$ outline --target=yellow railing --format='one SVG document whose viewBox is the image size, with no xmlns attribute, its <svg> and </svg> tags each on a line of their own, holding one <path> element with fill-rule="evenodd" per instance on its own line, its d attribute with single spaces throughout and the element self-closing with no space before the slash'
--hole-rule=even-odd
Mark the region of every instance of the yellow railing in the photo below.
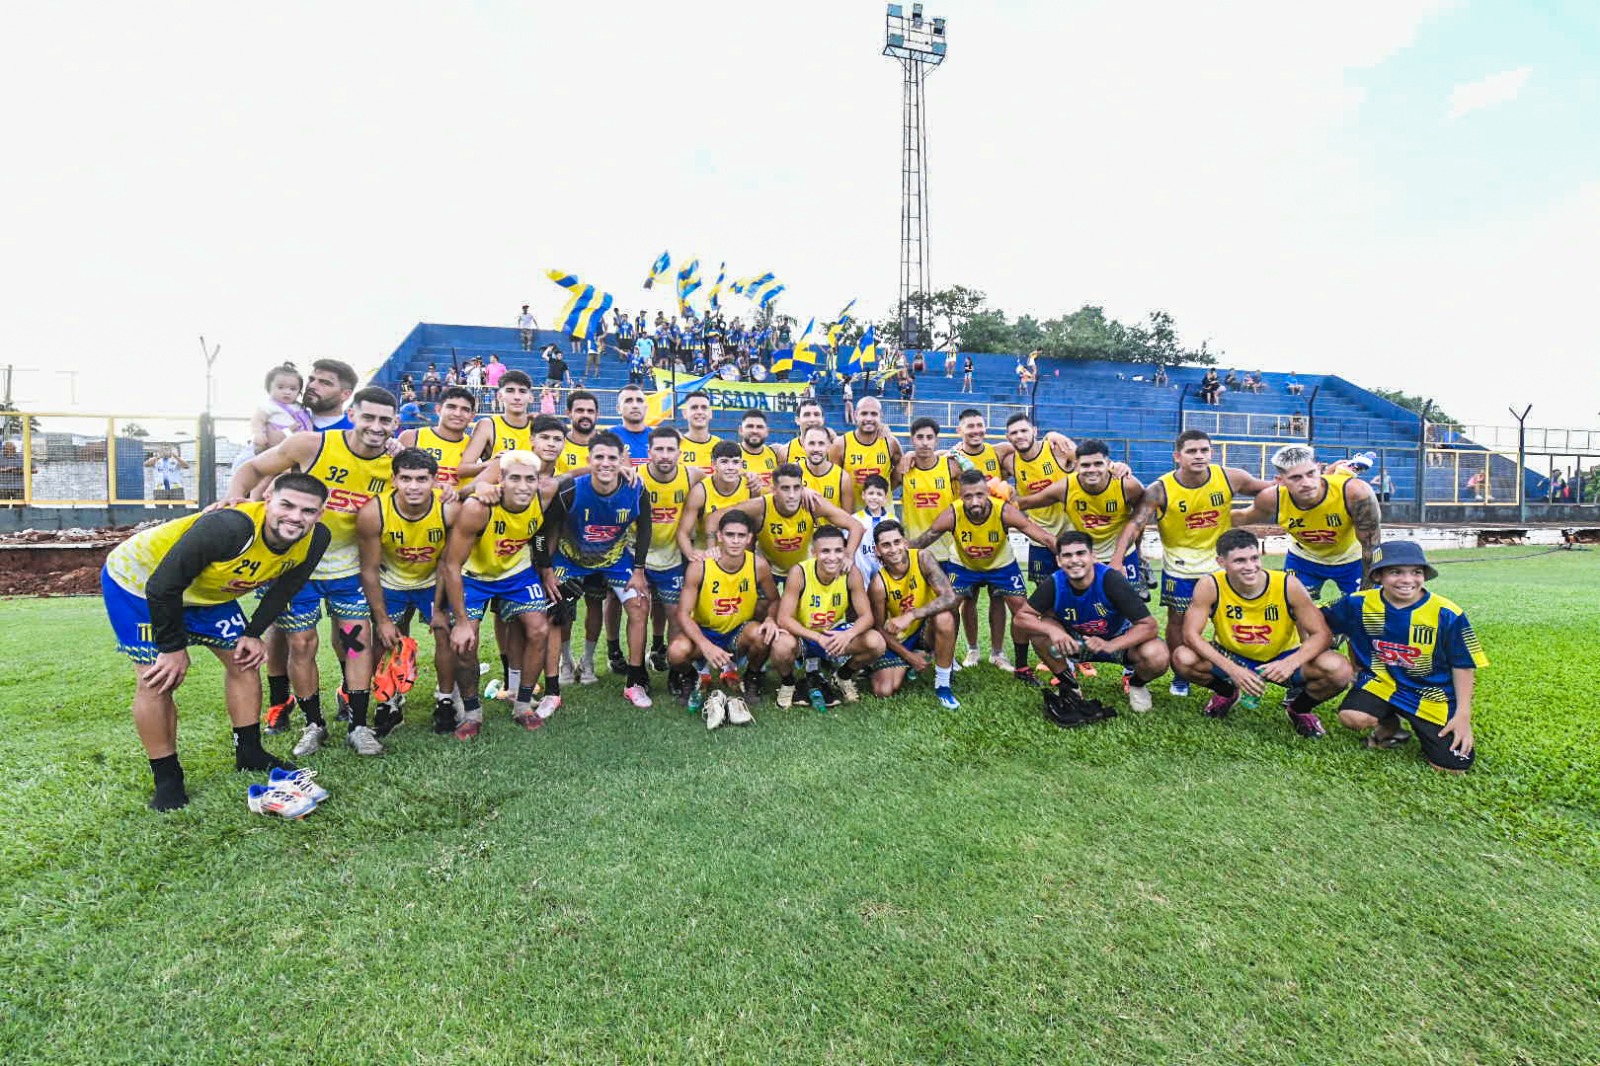
<svg viewBox="0 0 1600 1066">
<path fill-rule="evenodd" d="M 0 506 L 87 507 L 120 505 L 176 507 L 193 506 L 198 502 L 200 421 L 198 416 L 37 411 L 0 411 Z"/>
</svg>

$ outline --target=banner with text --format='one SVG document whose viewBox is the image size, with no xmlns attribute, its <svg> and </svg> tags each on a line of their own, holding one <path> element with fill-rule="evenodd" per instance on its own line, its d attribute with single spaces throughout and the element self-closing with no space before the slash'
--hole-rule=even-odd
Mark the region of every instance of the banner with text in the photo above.
<svg viewBox="0 0 1600 1066">
<path fill-rule="evenodd" d="M 791 413 L 797 410 L 800 398 L 806 387 L 806 382 L 766 382 L 728 381 L 714 378 L 703 387 L 710 397 L 713 409 L 728 410 L 759 410 L 771 413 Z M 670 390 L 674 385 L 671 371 L 654 368 L 654 385 L 657 390 Z M 679 374 L 677 379 L 680 385 L 691 377 Z"/>
</svg>

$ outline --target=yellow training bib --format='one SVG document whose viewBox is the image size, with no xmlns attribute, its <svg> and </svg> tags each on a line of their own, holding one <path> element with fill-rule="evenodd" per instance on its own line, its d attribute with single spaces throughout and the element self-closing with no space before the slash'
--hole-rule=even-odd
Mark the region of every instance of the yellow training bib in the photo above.
<svg viewBox="0 0 1600 1066">
<path fill-rule="evenodd" d="M 1175 471 L 1162 475 L 1158 483 L 1164 487 L 1166 502 L 1157 526 L 1164 553 L 1163 572 L 1177 577 L 1198 578 L 1216 570 L 1216 543 L 1221 534 L 1231 528 L 1230 508 L 1233 494 L 1224 468 L 1212 463 L 1205 482 L 1197 488 L 1189 488 L 1179 483 Z"/>
<path fill-rule="evenodd" d="M 882 581 L 886 592 L 885 602 L 888 618 L 899 617 L 932 601 L 934 597 L 931 588 L 921 570 L 920 554 L 917 549 L 910 549 L 908 555 L 908 568 L 904 576 L 896 579 L 885 566 L 878 571 L 877 578 Z M 924 620 L 918 619 L 901 636 L 902 643 L 919 631 Z"/>
<path fill-rule="evenodd" d="M 542 524 L 543 516 L 541 500 L 536 494 L 527 508 L 520 512 L 511 512 L 498 502 L 491 508 L 487 524 L 479 535 L 463 571 L 466 575 L 480 580 L 493 581 L 532 569 L 532 560 L 528 546 Z"/>
<path fill-rule="evenodd" d="M 1096 494 L 1083 486 L 1079 472 L 1068 474 L 1068 487 L 1063 510 L 1072 527 L 1092 537 L 1095 556 L 1102 562 L 1109 560 L 1113 552 L 1117 539 L 1130 517 L 1123 480 L 1112 477 L 1106 487 Z"/>
<path fill-rule="evenodd" d="M 354 575 L 359 572 L 359 555 L 356 540 L 356 520 L 358 512 L 370 499 L 387 491 L 390 486 L 391 460 L 387 454 L 366 458 L 355 455 L 346 441 L 346 430 L 323 433 L 319 453 L 305 471 L 328 486 L 328 498 L 321 520 L 331 533 L 329 546 L 313 574 L 314 579 L 327 580 Z"/>
<path fill-rule="evenodd" d="M 455 487 L 458 479 L 457 472 L 470 438 L 464 434 L 458 441 L 442 437 L 434 428 L 424 427 L 417 431 L 416 446 L 438 461 L 437 483 L 442 487 Z"/>
<path fill-rule="evenodd" d="M 802 506 L 793 515 L 784 516 L 779 513 L 775 500 L 771 496 L 763 498 L 765 509 L 757 539 L 762 554 L 768 561 L 774 573 L 780 576 L 786 575 L 790 569 L 808 557 L 817 522 L 811 512 Z"/>
<path fill-rule="evenodd" d="M 266 545 L 263 528 L 267 502 L 254 500 L 233 509 L 251 519 L 253 534 L 245 549 L 229 559 L 209 563 L 183 593 L 184 606 L 210 606 L 231 602 L 283 575 L 306 560 L 313 539 L 309 533 L 280 554 Z M 120 587 L 143 598 L 148 580 L 166 556 L 204 513 L 198 512 L 142 531 L 116 546 L 105 559 L 108 573 Z"/>
<path fill-rule="evenodd" d="M 434 490 L 427 511 L 420 519 L 408 519 L 398 510 L 395 491 L 380 496 L 380 582 L 384 588 L 400 590 L 427 588 L 435 583 L 436 569 L 443 555 L 447 533 L 440 491 Z"/>
<path fill-rule="evenodd" d="M 913 462 L 907 471 L 902 486 L 902 511 L 904 527 L 908 540 L 914 538 L 929 529 L 938 516 L 957 502 L 947 460 L 941 457 L 932 469 L 922 469 Z M 941 563 L 950 559 L 951 539 L 950 534 L 943 534 L 927 548 Z"/>
<path fill-rule="evenodd" d="M 849 607 L 848 572 L 843 570 L 832 582 L 822 583 L 816 572 L 817 560 L 811 557 L 798 564 L 797 571 L 804 575 L 804 587 L 798 597 L 794 618 L 803 626 L 814 631 L 825 632 L 846 620 Z"/>
<path fill-rule="evenodd" d="M 975 523 L 967 517 L 964 507 L 959 501 L 951 506 L 955 516 L 954 543 L 957 564 L 971 570 L 986 571 L 1004 567 L 1014 561 L 1008 533 L 1003 523 L 1001 504 L 990 499 L 988 516 L 981 522 Z"/>
<path fill-rule="evenodd" d="M 759 599 L 754 553 L 746 551 L 739 569 L 731 572 L 724 568 L 713 553 L 705 558 L 703 575 L 693 614 L 696 625 L 720 633 L 729 633 L 753 618 Z"/>
<path fill-rule="evenodd" d="M 1015 480 L 1019 493 L 1030 494 L 1044 490 L 1065 477 L 1053 452 L 1046 442 L 1037 442 L 1034 459 L 1025 459 L 1019 451 L 1013 454 Z M 1058 534 L 1066 528 L 1065 510 L 1062 504 L 1052 504 L 1028 512 L 1035 522 L 1052 534 Z"/>
<path fill-rule="evenodd" d="M 646 568 L 657 570 L 671 569 L 684 562 L 677 540 L 677 529 L 690 489 L 688 472 L 680 463 L 673 476 L 664 482 L 657 480 L 649 464 L 640 468 L 641 481 L 647 493 L 651 512 L 651 541 L 646 560 Z"/>
<path fill-rule="evenodd" d="M 1348 474 L 1344 477 L 1324 476 L 1324 492 L 1318 503 L 1304 510 L 1295 504 L 1287 486 L 1278 486 L 1278 522 L 1292 540 L 1289 553 L 1329 566 L 1349 563 L 1361 558 L 1361 548 L 1344 495 L 1344 487 L 1349 478 Z"/>
<path fill-rule="evenodd" d="M 1287 573 L 1277 570 L 1265 571 L 1268 580 L 1264 589 L 1255 598 L 1245 598 L 1232 587 L 1225 571 L 1218 570 L 1213 575 L 1218 591 L 1217 602 L 1211 614 L 1217 646 L 1231 653 L 1257 663 L 1266 663 L 1298 647 L 1302 643 L 1287 598 Z"/>
</svg>

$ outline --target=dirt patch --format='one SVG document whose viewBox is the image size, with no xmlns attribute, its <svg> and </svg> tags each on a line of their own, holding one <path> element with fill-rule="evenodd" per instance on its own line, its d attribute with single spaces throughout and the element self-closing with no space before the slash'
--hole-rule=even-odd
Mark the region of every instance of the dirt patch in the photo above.
<svg viewBox="0 0 1600 1066">
<path fill-rule="evenodd" d="M 72 529 L 57 531 L 26 530 L 0 536 L 0 596 L 40 596 L 95 595 L 100 592 L 100 569 L 111 549 L 143 526 L 126 526 L 107 529 Z"/>
<path fill-rule="evenodd" d="M 1526 543 L 1527 529 L 1486 529 L 1478 531 L 1477 538 L 1477 547 L 1512 545 L 1520 545 Z"/>
</svg>

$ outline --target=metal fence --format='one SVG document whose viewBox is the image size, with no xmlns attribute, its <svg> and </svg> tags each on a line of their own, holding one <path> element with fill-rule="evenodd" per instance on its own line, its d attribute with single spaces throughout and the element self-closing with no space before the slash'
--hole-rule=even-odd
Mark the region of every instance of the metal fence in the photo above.
<svg viewBox="0 0 1600 1066">
<path fill-rule="evenodd" d="M 0 411 L 0 506 L 75 507 L 134 505 L 181 508 L 221 498 L 234 469 L 253 452 L 248 418 L 224 416 L 213 420 L 213 438 L 204 441 L 205 420 L 199 416 Z M 1505 427 L 1423 425 L 1424 446 L 1315 445 L 1326 461 L 1368 450 L 1376 455 L 1376 464 L 1364 475 L 1383 499 L 1427 505 L 1472 505 L 1512 511 L 1526 504 L 1600 503 L 1600 431 Z M 884 399 L 885 424 L 901 432 L 915 417 L 932 416 L 946 429 L 949 443 L 961 410 L 970 405 L 984 414 L 993 440 L 999 441 L 1008 415 L 1028 408 L 1023 404 L 975 404 Z M 1289 434 L 1256 440 L 1215 439 L 1217 461 L 1271 479 L 1271 454 L 1285 443 L 1304 443 L 1304 438 Z M 1146 480 L 1165 469 L 1172 441 L 1151 436 L 1103 434 L 1115 458 L 1128 462 Z M 596 390 L 603 420 L 614 416 L 617 390 Z M 773 439 L 784 440 L 788 428 L 780 417 L 772 422 Z"/>
</svg>

